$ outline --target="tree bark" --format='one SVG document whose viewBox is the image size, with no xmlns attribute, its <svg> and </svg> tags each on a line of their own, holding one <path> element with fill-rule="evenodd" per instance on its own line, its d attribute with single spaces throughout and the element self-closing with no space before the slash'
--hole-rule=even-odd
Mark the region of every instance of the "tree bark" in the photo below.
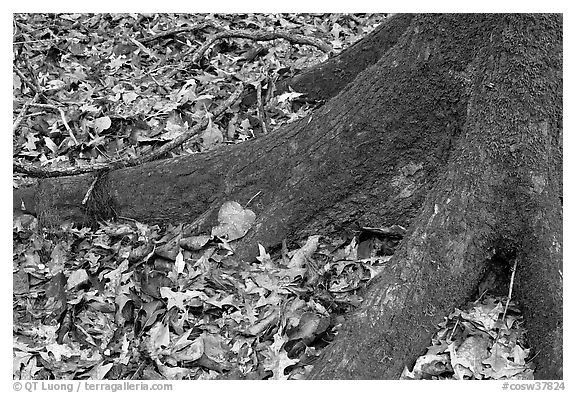
<svg viewBox="0 0 576 393">
<path fill-rule="evenodd" d="M 405 365 L 409 367 L 428 343 L 436 322 L 473 295 L 489 261 L 504 256 L 518 261 L 518 271 L 514 289 L 525 314 L 539 379 L 562 378 L 562 17 L 558 15 L 465 15 L 401 16 L 388 26 L 390 41 L 373 40 L 377 61 L 360 72 L 354 80 L 324 93 L 334 97 L 312 115 L 264 138 L 203 154 L 176 158 L 111 172 L 96 183 L 96 197 L 88 204 L 91 212 L 105 211 L 147 222 L 190 222 L 206 211 L 213 212 L 204 227 L 212 225 L 220 204 L 229 199 L 245 204 L 258 193 L 250 207 L 258 215 L 255 227 L 235 246 L 238 258 L 251 259 L 258 243 L 273 248 L 285 238 L 295 239 L 311 234 L 333 234 L 356 222 L 368 226 L 403 225 L 411 228 L 387 268 L 369 287 L 363 306 L 350 317 L 337 338 L 313 369 L 313 378 L 397 378 Z M 34 188 L 14 192 L 15 206 L 24 198 L 47 224 L 66 220 L 85 221 L 87 212 L 81 203 L 94 177 L 87 175 L 67 178 L 41 180 Z M 353 67 L 348 61 L 340 66 L 344 69 Z M 315 78 L 307 86 L 313 90 Z"/>
<path fill-rule="evenodd" d="M 536 377 L 562 379 L 562 324 L 561 137 L 562 133 L 561 18 L 557 16 L 512 16 L 486 16 L 484 25 L 480 24 L 480 16 L 470 25 L 459 24 L 463 30 L 488 33 L 482 46 L 475 48 L 476 57 L 466 68 L 473 71 L 464 78 L 471 80 L 466 119 L 461 136 L 456 142 L 446 171 L 427 197 L 421 213 L 412 225 L 413 229 L 394 256 L 387 271 L 383 272 L 367 293 L 367 301 L 350 319 L 347 326 L 313 370 L 312 378 L 397 378 L 405 365 L 410 366 L 428 342 L 439 316 L 445 315 L 473 294 L 483 271 L 483 265 L 497 253 L 518 259 L 517 291 L 527 320 L 532 350 L 538 353 Z M 429 38 L 428 42 L 437 42 L 437 38 Z"/>
<path fill-rule="evenodd" d="M 305 70 L 294 77 L 279 84 L 278 91 L 282 92 L 290 90 L 307 94 L 306 98 L 317 101 L 325 101 L 335 96 L 357 77 L 359 73 L 379 60 L 388 50 L 394 46 L 410 24 L 414 14 L 396 14 L 389 17 L 371 33 L 339 54 L 318 65 Z"/>
</svg>

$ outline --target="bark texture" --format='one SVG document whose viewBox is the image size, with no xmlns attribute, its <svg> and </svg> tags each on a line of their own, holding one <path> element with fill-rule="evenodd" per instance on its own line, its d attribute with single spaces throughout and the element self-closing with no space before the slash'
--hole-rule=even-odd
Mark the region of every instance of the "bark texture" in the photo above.
<svg viewBox="0 0 576 393">
<path fill-rule="evenodd" d="M 413 230 L 390 261 L 390 266 L 370 288 L 363 306 L 351 317 L 347 326 L 313 371 L 312 378 L 397 378 L 405 365 L 410 366 L 428 342 L 438 316 L 445 315 L 473 294 L 486 262 L 497 254 L 519 259 L 515 293 L 520 299 L 527 322 L 531 344 L 536 357 L 538 378 L 562 379 L 562 310 L 561 153 L 562 117 L 561 16 L 502 15 L 477 17 L 465 23 L 465 18 L 444 16 L 437 19 L 419 18 L 412 31 L 436 30 L 423 41 L 437 43 L 444 30 L 441 20 L 450 21 L 451 33 L 460 32 L 472 38 L 476 32 L 481 38 L 479 46 L 469 46 L 470 40 L 462 41 L 475 56 L 459 76 L 470 82 L 466 122 L 453 150 L 445 172 L 427 197 L 422 210 L 412 226 Z"/>
<path fill-rule="evenodd" d="M 518 270 L 514 290 L 525 313 L 539 378 L 562 378 L 562 17 L 558 15 L 481 15 L 447 15 L 399 16 L 369 37 L 373 39 L 384 29 L 390 29 L 383 38 L 373 40 L 374 64 L 357 68 L 357 78 L 322 92 L 332 99 L 312 115 L 264 138 L 204 154 L 159 161 L 108 173 L 97 182 L 95 197 L 85 208 L 81 203 L 94 178 L 90 175 L 40 181 L 36 187 L 14 193 L 15 206 L 24 198 L 46 223 L 86 219 L 86 208 L 95 213 L 105 211 L 147 222 L 190 222 L 210 211 L 204 225 L 210 227 L 222 202 L 233 199 L 243 204 L 260 192 L 249 207 L 258 215 L 255 227 L 236 245 L 239 258 L 250 259 L 258 243 L 271 248 L 286 238 L 295 239 L 306 235 L 339 231 L 356 222 L 368 226 L 400 224 L 411 228 L 388 267 L 369 287 L 364 305 L 350 317 L 337 339 L 314 367 L 312 378 L 397 379 L 405 365 L 409 367 L 428 343 L 436 322 L 474 294 L 489 260 L 518 258 Z M 355 57 L 342 55 L 342 69 L 352 69 Z M 306 86 L 313 92 L 316 76 Z"/>
<path fill-rule="evenodd" d="M 294 77 L 280 84 L 278 88 L 279 91 L 287 91 L 290 87 L 293 91 L 306 93 L 306 98 L 318 101 L 325 101 L 335 96 L 344 88 L 355 79 L 360 72 L 377 62 L 390 48 L 394 46 L 410 24 L 414 14 L 397 14 L 387 18 L 381 25 L 363 39 L 359 41 L 343 52 L 318 65 L 305 70 Z"/>
</svg>

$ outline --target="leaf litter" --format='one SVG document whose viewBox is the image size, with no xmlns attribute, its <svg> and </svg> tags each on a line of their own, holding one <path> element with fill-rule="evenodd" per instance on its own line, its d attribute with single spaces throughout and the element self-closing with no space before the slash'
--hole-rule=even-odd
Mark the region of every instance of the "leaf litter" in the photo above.
<svg viewBox="0 0 576 393">
<path fill-rule="evenodd" d="M 284 124 L 306 116 L 316 104 L 305 99 L 301 93 L 290 91 L 277 97 L 274 93 L 277 84 L 304 69 L 325 60 L 329 55 L 312 45 L 294 44 L 284 39 L 265 41 L 236 37 L 211 41 L 218 33 L 240 31 L 250 34 L 269 34 L 283 30 L 311 41 L 340 42 L 331 49 L 335 55 L 375 28 L 385 14 L 215 14 L 73 14 L 14 14 L 14 40 L 13 107 L 16 114 L 26 112 L 23 108 L 40 109 L 17 120 L 13 140 L 14 160 L 53 169 L 107 162 L 133 157 L 141 157 L 175 139 L 206 118 L 210 119 L 208 127 L 168 154 L 169 156 L 202 152 L 222 145 L 239 143 L 273 131 Z M 249 87 L 240 100 L 228 108 L 221 117 L 213 117 L 214 112 L 236 89 L 239 81 Z M 43 92 L 44 105 L 31 99 Z M 191 56 L 211 42 L 201 56 Z M 334 24 L 339 26 L 336 40 Z"/>
<path fill-rule="evenodd" d="M 507 302 L 507 297 L 488 296 L 482 300 L 469 304 L 466 310 L 455 309 L 439 326 L 440 330 L 432 337 L 432 345 L 428 347 L 427 353 L 418 358 L 412 370 L 404 369 L 401 379 L 473 379 L 477 380 L 488 379 L 522 379 L 530 380 L 534 379 L 533 370 L 534 366 L 530 363 L 530 359 L 522 316 L 514 301 L 510 301 L 508 311 L 504 315 L 504 306 Z"/>
<path fill-rule="evenodd" d="M 374 243 L 367 258 L 357 258 L 359 233 L 350 239 L 331 239 L 315 235 L 288 251 L 286 244 L 282 251 L 268 252 L 261 244 L 256 262 L 242 266 L 224 263 L 233 252 L 231 245 L 249 231 L 254 219 L 228 226 L 236 218 L 245 219 L 246 210 L 236 203 L 226 202 L 221 210 L 220 220 L 210 234 L 194 234 L 184 225 L 163 228 L 137 223 L 101 223 L 97 229 L 63 226 L 56 232 L 38 228 L 36 219 L 24 215 L 14 218 L 14 378 L 45 379 L 81 379 L 95 376 L 111 379 L 304 379 L 311 369 L 313 362 L 336 334 L 346 315 L 361 303 L 363 288 L 390 259 L 387 248 Z M 500 320 L 505 299 L 488 297 L 464 310 L 457 309 L 442 322 L 426 354 L 418 359 L 412 371 L 405 369 L 402 378 L 409 379 L 529 379 L 533 377 L 518 308 L 512 302 L 504 321 Z M 230 240 L 222 228 L 230 231 L 236 239 Z"/>
</svg>

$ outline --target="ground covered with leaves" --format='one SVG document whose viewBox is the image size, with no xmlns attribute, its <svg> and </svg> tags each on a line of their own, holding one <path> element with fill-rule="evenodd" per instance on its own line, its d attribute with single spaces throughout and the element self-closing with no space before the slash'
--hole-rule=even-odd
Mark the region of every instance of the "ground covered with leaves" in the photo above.
<svg viewBox="0 0 576 393">
<path fill-rule="evenodd" d="M 363 289 L 389 260 L 406 230 L 398 226 L 386 228 L 360 228 L 339 238 L 312 236 L 297 245 L 286 245 L 271 255 L 263 247 L 253 264 L 228 263 L 236 242 L 250 230 L 256 216 L 248 207 L 229 200 L 219 209 L 218 224 L 208 233 L 196 233 L 193 226 L 156 227 L 126 219 L 80 228 L 67 224 L 49 230 L 40 226 L 36 217 L 23 206 L 13 219 L 14 337 L 14 379 L 303 379 L 345 319 L 361 302 Z M 163 157 L 197 153 L 269 134 L 282 125 L 300 118 L 319 104 L 294 91 L 275 94 L 276 83 L 337 53 L 365 35 L 384 19 L 384 15 L 238 15 L 18 14 L 14 16 L 14 163 L 46 171 L 85 167 L 147 156 L 161 150 Z M 508 300 L 479 293 L 479 298 L 448 316 L 427 351 L 401 378 L 410 379 L 532 379 L 520 312 Z M 14 188 L 30 182 L 28 178 L 14 175 Z"/>
<path fill-rule="evenodd" d="M 151 150 L 176 138 L 201 120 L 208 119 L 210 124 L 169 154 L 192 153 L 204 151 L 223 143 L 237 143 L 272 131 L 282 124 L 303 117 L 313 105 L 296 92 L 274 95 L 275 84 L 343 49 L 370 31 L 383 19 L 384 15 L 224 15 L 24 14 L 16 14 L 14 20 L 14 111 L 23 114 L 14 133 L 14 152 L 17 159 L 40 164 L 45 168 L 55 168 L 143 156 Z M 240 83 L 245 87 L 241 99 L 231 104 L 222 116 L 214 118 L 214 109 L 235 91 Z M 285 39 L 268 40 L 266 34 L 284 32 Z"/>
</svg>

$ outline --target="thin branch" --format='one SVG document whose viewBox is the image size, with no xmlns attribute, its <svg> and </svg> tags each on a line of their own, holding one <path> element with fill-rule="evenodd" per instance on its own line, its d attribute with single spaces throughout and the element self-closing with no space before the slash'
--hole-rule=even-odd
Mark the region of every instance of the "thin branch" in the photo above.
<svg viewBox="0 0 576 393">
<path fill-rule="evenodd" d="M 91 184 L 82 201 L 81 205 L 85 206 L 87 202 L 99 178 L 97 175 L 96 177 Z"/>
<path fill-rule="evenodd" d="M 264 134 L 268 134 L 267 126 L 266 121 L 266 116 L 262 102 L 262 87 L 261 82 L 259 82 L 256 87 L 257 103 L 257 115 L 261 124 L 262 128 Z"/>
<path fill-rule="evenodd" d="M 44 111 L 39 111 L 35 112 L 29 113 L 24 116 L 26 118 L 33 117 L 41 115 L 45 113 Z"/>
<path fill-rule="evenodd" d="M 252 201 L 254 199 L 260 194 L 261 194 L 262 190 L 258 191 L 255 195 L 251 197 L 249 201 L 245 204 L 244 208 L 248 208 L 247 207 Z"/>
<path fill-rule="evenodd" d="M 32 99 L 25 103 L 21 111 L 17 117 L 13 124 L 13 132 L 15 132 L 18 127 L 25 116 L 30 106 L 35 104 L 36 102 L 39 98 L 40 94 L 36 93 L 34 97 Z"/>
<path fill-rule="evenodd" d="M 152 161 L 164 155 L 170 151 L 181 145 L 195 135 L 199 133 L 199 131 L 208 125 L 208 120 L 204 119 L 203 121 L 190 128 L 190 129 L 162 146 L 158 149 L 139 159 L 134 160 L 137 165 L 146 162 Z M 240 96 L 243 90 L 243 85 L 240 85 L 232 95 L 223 103 L 217 107 L 213 114 L 214 118 L 218 117 L 224 113 L 227 109 L 231 107 Z"/>
<path fill-rule="evenodd" d="M 31 81 L 34 85 L 35 87 L 35 91 L 40 93 L 43 94 L 44 90 L 40 84 L 38 78 L 29 62 L 29 59 L 25 56 L 22 60 L 26 68 L 31 76 Z"/>
<path fill-rule="evenodd" d="M 97 163 L 89 165 L 75 166 L 60 168 L 43 168 L 27 163 L 13 162 L 13 171 L 15 172 L 21 173 L 35 177 L 42 178 L 58 177 L 78 175 L 80 174 L 89 173 L 100 170 L 105 170 L 109 169 L 113 166 L 112 163 Z"/>
<path fill-rule="evenodd" d="M 508 297 L 506 303 L 502 319 L 503 322 L 505 319 L 506 313 L 512 296 L 512 292 L 514 281 L 515 274 L 517 266 L 517 258 L 515 258 L 513 268 L 511 274 Z"/>
<path fill-rule="evenodd" d="M 38 104 L 35 103 L 30 105 L 32 106 L 47 109 L 51 109 L 59 112 L 61 117 L 61 119 L 70 136 L 76 145 L 78 145 L 78 142 L 72 130 L 69 126 L 66 119 L 64 111 L 60 108 L 56 106 L 49 104 Z"/>
<path fill-rule="evenodd" d="M 332 48 L 330 46 L 318 39 L 298 34 L 292 34 L 285 32 L 281 32 L 277 31 L 273 32 L 260 31 L 238 30 L 233 30 L 229 31 L 224 31 L 216 34 L 194 52 L 192 59 L 193 63 L 199 63 L 200 59 L 212 44 L 221 39 L 230 38 L 239 38 L 250 39 L 256 41 L 269 41 L 277 39 L 284 39 L 293 44 L 297 44 L 310 45 L 316 47 L 325 53 L 330 52 Z"/>
<path fill-rule="evenodd" d="M 33 91 L 38 94 L 40 91 L 36 85 L 32 82 L 15 66 L 14 65 L 13 69 L 20 78 L 22 81 L 24 83 Z"/>
<path fill-rule="evenodd" d="M 211 23 L 206 23 L 195 26 L 181 27 L 167 30 L 154 35 L 148 36 L 138 41 L 143 44 L 148 43 L 155 40 L 160 39 L 165 37 L 179 34 L 187 32 L 193 32 L 204 29 L 208 27 L 216 27 Z"/>
<path fill-rule="evenodd" d="M 58 40 L 57 36 L 56 38 L 38 39 L 39 40 L 17 41 L 13 42 L 13 45 L 26 44 L 36 43 L 43 42 L 48 42 Z"/>
<path fill-rule="evenodd" d="M 268 78 L 268 87 L 266 95 L 264 99 L 264 108 L 268 108 L 270 104 L 270 102 L 276 91 L 276 80 L 278 77 L 276 74 L 276 76 Z"/>
<path fill-rule="evenodd" d="M 13 171 L 36 177 L 46 178 L 53 177 L 71 176 L 103 170 L 110 170 L 134 166 L 157 159 L 180 145 L 198 133 L 200 130 L 208 125 L 208 120 L 204 119 L 203 121 L 197 124 L 181 135 L 154 151 L 140 158 L 119 160 L 106 163 L 96 163 L 88 165 L 76 166 L 61 168 L 41 168 L 31 164 L 14 162 L 13 164 Z M 244 88 L 241 84 L 230 97 L 213 111 L 214 118 L 221 116 L 227 109 L 231 107 L 240 96 Z"/>
</svg>

